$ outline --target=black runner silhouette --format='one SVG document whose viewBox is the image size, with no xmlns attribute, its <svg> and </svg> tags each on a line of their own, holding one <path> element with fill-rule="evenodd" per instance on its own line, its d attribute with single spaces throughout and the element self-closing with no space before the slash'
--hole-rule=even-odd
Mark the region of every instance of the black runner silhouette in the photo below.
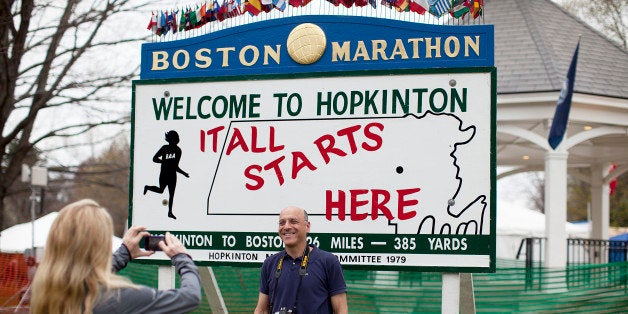
<svg viewBox="0 0 628 314">
<path fill-rule="evenodd" d="M 176 220 L 176 216 L 172 213 L 173 202 L 177 181 L 177 172 L 178 172 L 189 178 L 189 174 L 178 167 L 182 154 L 182 150 L 177 145 L 180 141 L 178 133 L 172 130 L 165 133 L 165 141 L 169 143 L 161 147 L 153 157 L 153 162 L 161 164 L 161 169 L 159 177 L 159 186 L 153 186 L 145 185 L 144 190 L 144 196 L 149 191 L 155 192 L 161 194 L 163 193 L 166 187 L 168 187 L 169 199 L 168 205 L 169 207 L 168 217 Z"/>
</svg>

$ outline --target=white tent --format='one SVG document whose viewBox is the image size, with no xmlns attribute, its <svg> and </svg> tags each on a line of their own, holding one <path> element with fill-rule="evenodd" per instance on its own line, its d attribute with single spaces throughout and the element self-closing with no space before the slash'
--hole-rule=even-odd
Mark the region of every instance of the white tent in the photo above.
<svg viewBox="0 0 628 314">
<path fill-rule="evenodd" d="M 30 222 L 29 222 L 13 226 L 1 232 L 0 237 L 0 252 L 13 253 L 22 253 L 32 248 L 32 223 Z M 34 242 L 35 248 L 43 248 L 45 245 L 49 230 L 53 222 L 58 215 L 58 212 L 52 212 L 34 221 L 35 230 L 34 237 Z M 122 241 L 120 238 L 114 236 L 113 239 L 112 249 L 115 250 L 121 245 Z"/>
<path fill-rule="evenodd" d="M 545 237 L 545 214 L 519 206 L 509 206 L 497 209 L 496 240 L 496 257 L 502 259 L 515 259 L 522 240 L 526 238 L 536 237 L 540 238 Z M 568 222 L 565 225 L 565 229 L 569 238 L 588 238 L 589 234 L 588 225 L 573 224 Z M 525 258 L 524 255 L 519 258 Z"/>
</svg>

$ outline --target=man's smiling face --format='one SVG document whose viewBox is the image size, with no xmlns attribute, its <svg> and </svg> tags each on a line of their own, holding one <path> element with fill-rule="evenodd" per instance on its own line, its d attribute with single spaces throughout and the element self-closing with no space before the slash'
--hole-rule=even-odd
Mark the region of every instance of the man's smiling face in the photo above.
<svg viewBox="0 0 628 314">
<path fill-rule="evenodd" d="M 291 206 L 283 209 L 280 214 L 279 219 L 279 225 L 278 232 L 283 241 L 286 248 L 293 248 L 307 243 L 307 234 L 310 230 L 310 222 L 306 220 L 304 212 L 301 208 Z"/>
</svg>

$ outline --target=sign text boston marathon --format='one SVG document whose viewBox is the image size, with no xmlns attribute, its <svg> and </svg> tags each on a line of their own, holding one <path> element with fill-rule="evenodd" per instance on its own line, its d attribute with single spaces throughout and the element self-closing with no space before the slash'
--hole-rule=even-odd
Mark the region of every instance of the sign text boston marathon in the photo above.
<svg viewBox="0 0 628 314">
<path fill-rule="evenodd" d="M 146 226 L 153 235 L 170 232 L 180 239 L 196 262 L 202 265 L 259 265 L 269 256 L 284 248 L 277 230 L 280 209 L 292 205 L 306 209 L 311 226 L 307 241 L 334 254 L 345 268 L 393 269 L 444 272 L 490 272 L 495 270 L 495 137 L 496 72 L 493 54 L 493 28 L 489 25 L 455 26 L 432 25 L 366 17 L 334 16 L 297 16 L 247 24 L 188 39 L 142 45 L 141 79 L 133 82 L 131 203 L 130 224 Z M 151 263 L 170 263 L 165 253 L 157 253 L 144 260 Z"/>
<path fill-rule="evenodd" d="M 331 63 L 374 61 L 417 60 L 423 58 L 429 59 L 433 58 L 438 59 L 448 58 L 455 59 L 459 57 L 468 58 L 476 58 L 480 56 L 480 36 L 471 37 L 467 35 L 460 38 L 455 36 L 418 38 L 398 38 L 389 40 L 381 39 L 373 39 L 366 42 L 362 40 L 355 41 L 331 42 Z M 192 52 L 186 49 L 175 50 L 172 54 L 165 50 L 153 51 L 151 71 L 184 70 L 190 67 L 197 69 L 205 69 L 213 67 L 219 67 L 244 66 L 248 67 L 257 66 L 282 65 L 282 44 L 258 46 L 247 45 L 238 49 L 234 47 L 217 47 L 213 49 L 204 47 Z"/>
</svg>

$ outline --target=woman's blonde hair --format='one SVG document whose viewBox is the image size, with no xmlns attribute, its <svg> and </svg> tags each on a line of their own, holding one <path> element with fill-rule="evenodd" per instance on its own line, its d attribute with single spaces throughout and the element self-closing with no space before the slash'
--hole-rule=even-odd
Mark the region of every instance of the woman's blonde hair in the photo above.
<svg viewBox="0 0 628 314">
<path fill-rule="evenodd" d="M 63 208 L 51 226 L 47 240 L 43 259 L 38 268 L 32 286 L 31 313 L 44 313 L 48 314 L 63 313 L 91 313 L 100 295 L 113 288 L 126 287 L 133 287 L 132 283 L 123 277 L 113 274 L 112 269 L 111 253 L 113 230 L 112 218 L 106 210 L 93 200 L 85 199 L 69 204 Z"/>
</svg>

